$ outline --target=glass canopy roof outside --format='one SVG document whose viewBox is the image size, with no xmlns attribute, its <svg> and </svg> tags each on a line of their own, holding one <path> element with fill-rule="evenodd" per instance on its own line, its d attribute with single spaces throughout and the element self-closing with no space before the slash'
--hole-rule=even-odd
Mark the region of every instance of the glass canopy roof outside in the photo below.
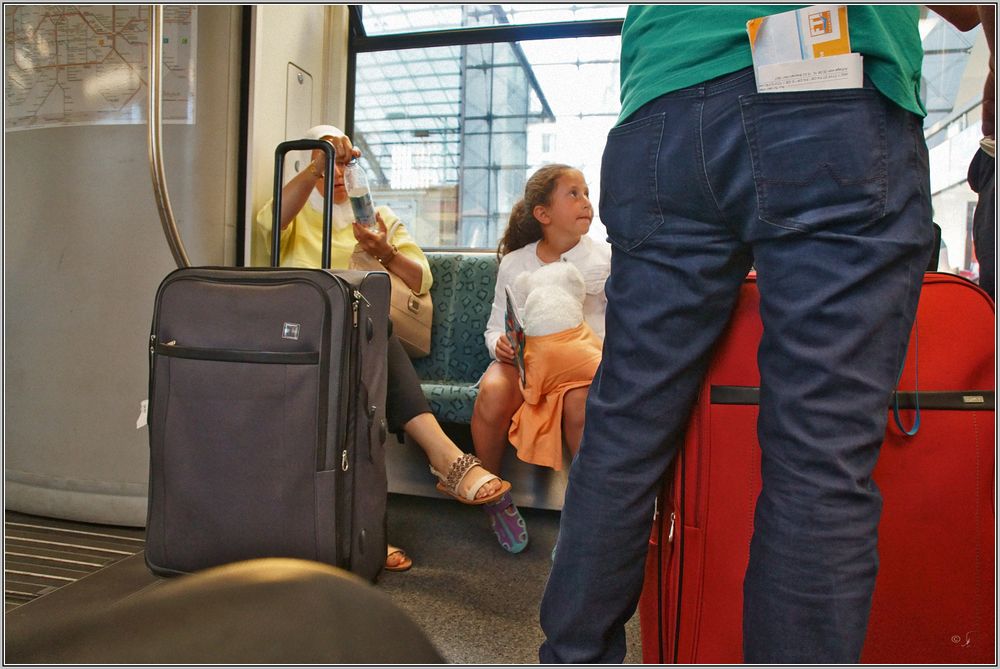
<svg viewBox="0 0 1000 669">
<path fill-rule="evenodd" d="M 370 36 L 455 29 L 471 26 L 522 25 L 604 19 L 624 19 L 628 4 L 526 4 L 469 5 L 443 4 L 403 5 L 362 5 L 362 18 L 366 34 Z"/>
<path fill-rule="evenodd" d="M 929 12 L 927 17 L 922 23 L 924 56 L 922 70 L 921 95 L 928 113 L 924 123 L 924 128 L 930 128 L 953 112 L 962 79 L 967 67 L 972 49 L 982 31 L 979 27 L 964 33 L 959 31 L 933 12 Z"/>
</svg>

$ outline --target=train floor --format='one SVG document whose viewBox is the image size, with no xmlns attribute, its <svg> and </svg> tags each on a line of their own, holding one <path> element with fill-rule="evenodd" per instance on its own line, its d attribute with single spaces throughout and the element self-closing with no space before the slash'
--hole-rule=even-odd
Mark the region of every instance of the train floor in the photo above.
<svg viewBox="0 0 1000 669">
<path fill-rule="evenodd" d="M 422 628 L 447 662 L 462 664 L 535 664 L 542 635 L 538 623 L 538 607 L 550 566 L 550 556 L 558 530 L 559 512 L 522 509 L 531 541 L 521 554 L 509 554 L 497 544 L 482 510 L 443 498 L 439 499 L 394 494 L 389 497 L 389 541 L 405 549 L 415 564 L 408 572 L 382 572 L 377 585 Z M 121 528 L 34 517 L 7 511 L 5 515 L 5 603 L 7 623 L 45 624 L 48 603 L 61 609 L 101 605 L 156 585 L 158 579 L 147 571 L 141 559 L 143 528 Z M 626 627 L 629 650 L 625 661 L 632 664 L 642 661 L 637 614 Z"/>
</svg>

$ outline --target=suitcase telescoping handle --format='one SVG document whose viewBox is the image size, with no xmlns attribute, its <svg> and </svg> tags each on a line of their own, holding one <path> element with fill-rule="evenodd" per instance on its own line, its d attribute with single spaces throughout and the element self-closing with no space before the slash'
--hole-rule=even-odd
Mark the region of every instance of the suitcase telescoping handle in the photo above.
<svg viewBox="0 0 1000 669">
<path fill-rule="evenodd" d="M 324 189 L 322 269 L 331 269 L 331 252 L 330 247 L 332 232 L 333 190 L 334 179 L 329 177 L 335 174 L 335 149 L 329 142 L 322 140 L 301 139 L 282 142 L 276 147 L 275 154 L 272 235 L 271 267 L 279 267 L 281 226 L 280 219 L 283 179 L 284 156 L 290 151 L 310 151 L 317 149 L 324 151 L 326 162 Z"/>
</svg>

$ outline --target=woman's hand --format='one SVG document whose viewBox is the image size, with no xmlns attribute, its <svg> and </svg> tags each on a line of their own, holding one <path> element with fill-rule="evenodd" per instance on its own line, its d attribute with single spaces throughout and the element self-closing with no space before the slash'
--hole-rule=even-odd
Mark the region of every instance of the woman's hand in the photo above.
<svg viewBox="0 0 1000 669">
<path fill-rule="evenodd" d="M 500 362 L 508 364 L 514 364 L 514 350 L 506 335 L 502 335 L 497 341 L 495 349 L 496 359 Z"/>
<path fill-rule="evenodd" d="M 387 228 L 380 213 L 376 210 L 375 214 L 378 230 L 373 230 L 355 221 L 353 225 L 354 235 L 361 247 L 381 264 L 384 269 L 400 278 L 412 292 L 417 293 L 421 290 L 423 278 L 423 267 L 416 261 L 407 257 L 396 248 L 387 238 Z"/>
<path fill-rule="evenodd" d="M 387 228 L 379 212 L 375 212 L 376 220 L 378 229 L 374 230 L 355 221 L 353 225 L 354 234 L 359 244 L 368 254 L 377 259 L 386 258 L 392 254 L 393 249 L 387 238 Z"/>
<path fill-rule="evenodd" d="M 338 137 L 326 137 L 322 139 L 335 148 L 335 161 L 341 165 L 345 165 L 352 160 L 360 157 L 361 153 L 360 149 L 354 147 L 349 138 L 345 136 Z M 313 175 L 321 178 L 325 177 L 326 160 L 324 152 L 315 148 L 311 154 L 313 169 Z"/>
</svg>

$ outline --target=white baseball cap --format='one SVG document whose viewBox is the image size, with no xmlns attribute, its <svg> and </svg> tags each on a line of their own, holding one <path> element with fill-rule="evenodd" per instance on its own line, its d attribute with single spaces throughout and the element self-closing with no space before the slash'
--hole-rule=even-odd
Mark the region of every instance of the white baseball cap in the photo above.
<svg viewBox="0 0 1000 669">
<path fill-rule="evenodd" d="M 305 139 L 317 140 L 327 136 L 334 137 L 340 137 L 344 136 L 343 131 L 336 127 L 331 125 L 317 125 L 307 130 Z"/>
</svg>

